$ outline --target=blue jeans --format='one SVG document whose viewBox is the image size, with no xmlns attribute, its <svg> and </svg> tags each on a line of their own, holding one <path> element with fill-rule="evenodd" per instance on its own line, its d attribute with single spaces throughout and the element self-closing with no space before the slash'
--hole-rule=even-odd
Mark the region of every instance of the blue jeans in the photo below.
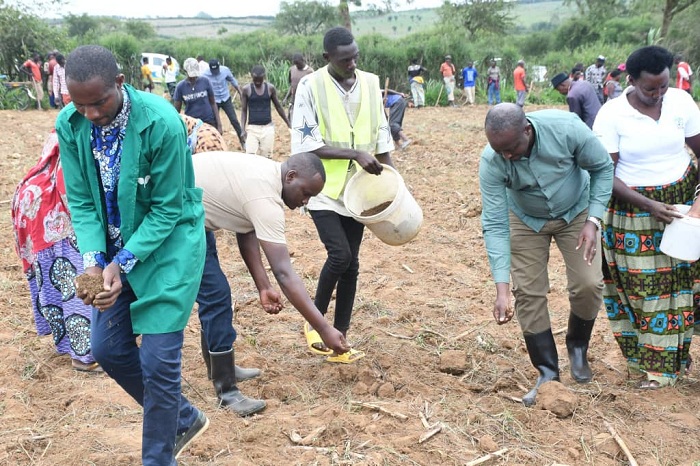
<svg viewBox="0 0 700 466">
<path fill-rule="evenodd" d="M 492 105 L 495 101 L 496 104 L 501 103 L 500 89 L 496 83 L 492 83 L 488 85 L 487 93 L 488 105 Z"/>
<path fill-rule="evenodd" d="M 321 211 L 310 211 L 320 238 L 326 249 L 328 255 L 320 274 L 314 301 L 316 306 L 324 316 L 327 312 L 333 292 L 337 284 L 336 297 L 336 306 L 334 318 L 334 327 L 345 335 L 349 329 L 356 291 L 359 271 L 359 251 L 363 235 L 364 225 L 349 217 L 342 216 L 332 211 Z"/>
<path fill-rule="evenodd" d="M 232 325 L 233 315 L 230 285 L 220 266 L 216 245 L 216 240 L 213 232 L 207 231 L 205 235 L 206 241 L 206 248 L 205 263 L 199 291 L 196 300 L 199 305 L 198 313 L 200 321 L 210 352 L 221 352 L 230 350 L 236 338 L 236 332 Z"/>
<path fill-rule="evenodd" d="M 113 379 L 143 408 L 142 461 L 144 466 L 168 466 L 177 464 L 173 455 L 176 435 L 185 431 L 195 422 L 198 412 L 181 393 L 181 351 L 183 343 L 183 331 L 160 334 L 143 334 L 140 349 L 136 342 L 137 335 L 133 331 L 129 306 L 137 297 L 122 274 L 123 289 L 115 304 L 103 312 L 93 309 L 91 327 L 91 341 L 93 355 L 109 376 Z"/>
</svg>

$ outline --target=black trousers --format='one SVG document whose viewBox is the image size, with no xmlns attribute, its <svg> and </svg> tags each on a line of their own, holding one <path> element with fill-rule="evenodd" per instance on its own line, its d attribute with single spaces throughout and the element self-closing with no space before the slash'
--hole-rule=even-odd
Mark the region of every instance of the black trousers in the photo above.
<svg viewBox="0 0 700 466">
<path fill-rule="evenodd" d="M 242 129 L 239 121 L 237 117 L 231 96 L 225 101 L 221 102 L 217 102 L 217 106 L 219 109 L 223 109 L 239 138 L 239 140 L 241 139 Z"/>
<path fill-rule="evenodd" d="M 356 293 L 359 270 L 359 251 L 363 236 L 364 225 L 349 217 L 342 216 L 332 211 L 320 211 L 311 211 L 311 215 L 321 240 L 327 251 L 327 259 L 321 271 L 314 301 L 316 306 L 324 316 L 327 312 L 333 292 L 337 284 L 336 297 L 336 305 L 334 319 L 334 327 L 345 335 L 349 328 Z"/>
</svg>

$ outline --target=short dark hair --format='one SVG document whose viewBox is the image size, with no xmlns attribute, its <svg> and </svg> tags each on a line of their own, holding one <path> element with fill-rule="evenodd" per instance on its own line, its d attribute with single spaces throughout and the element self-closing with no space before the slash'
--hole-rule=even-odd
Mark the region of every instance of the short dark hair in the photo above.
<svg viewBox="0 0 700 466">
<path fill-rule="evenodd" d="M 251 75 L 256 76 L 262 76 L 266 74 L 266 70 L 265 69 L 262 65 L 258 64 L 254 65 L 251 69 Z"/>
<path fill-rule="evenodd" d="M 96 45 L 84 45 L 76 48 L 67 56 L 65 70 L 66 78 L 78 82 L 86 82 L 96 77 L 101 78 L 104 83 L 108 85 L 114 83 L 119 71 L 116 60 L 111 51 L 104 47 Z"/>
<path fill-rule="evenodd" d="M 673 55 L 666 49 L 662 47 L 653 45 L 640 48 L 631 53 L 626 62 L 626 70 L 630 77 L 637 80 L 644 71 L 653 75 L 660 75 L 666 68 L 670 70 L 673 65 Z"/>
<path fill-rule="evenodd" d="M 302 54 L 298 52 L 297 52 L 292 55 L 292 62 L 297 62 L 295 61 L 301 60 L 304 58 Z"/>
<path fill-rule="evenodd" d="M 326 178 L 326 173 L 323 164 L 318 156 L 313 153 L 307 152 L 303 152 L 292 155 L 286 162 L 286 168 L 289 170 L 295 170 L 301 178 L 309 179 L 313 178 L 316 174 L 320 174 L 321 177 L 325 184 Z"/>
<path fill-rule="evenodd" d="M 614 69 L 610 74 L 613 78 L 618 76 L 622 74 L 622 71 L 618 69 Z"/>
<path fill-rule="evenodd" d="M 498 132 L 522 129 L 528 123 L 524 112 L 520 106 L 512 103 L 502 103 L 497 105 L 490 109 L 486 116 L 485 123 L 485 129 L 489 132 Z"/>
<path fill-rule="evenodd" d="M 60 66 L 64 66 L 65 62 L 65 58 L 61 53 L 57 53 L 55 56 L 56 62 L 62 65 Z"/>
<path fill-rule="evenodd" d="M 340 46 L 344 46 L 352 44 L 354 41 L 354 37 L 350 31 L 343 27 L 334 27 L 325 33 L 323 43 L 324 51 L 330 53 L 335 51 Z"/>
</svg>

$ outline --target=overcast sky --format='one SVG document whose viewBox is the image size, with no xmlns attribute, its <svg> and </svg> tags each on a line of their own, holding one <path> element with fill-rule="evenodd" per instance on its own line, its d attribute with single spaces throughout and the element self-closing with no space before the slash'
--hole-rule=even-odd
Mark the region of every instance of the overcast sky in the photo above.
<svg viewBox="0 0 700 466">
<path fill-rule="evenodd" d="M 280 0 L 252 0 L 216 1 L 200 2 L 189 0 L 146 1 L 142 0 L 66 0 L 65 5 L 60 9 L 65 13 L 80 15 L 84 13 L 91 15 L 118 16 L 138 18 L 153 17 L 171 17 L 175 16 L 192 17 L 201 12 L 206 13 L 214 17 L 240 17 L 256 15 L 275 16 L 279 11 Z M 444 0 L 414 0 L 410 5 L 406 5 L 399 9 L 433 8 L 441 5 Z M 338 0 L 331 0 L 329 4 L 338 4 Z M 372 1 L 364 1 L 363 4 L 368 4 Z"/>
</svg>

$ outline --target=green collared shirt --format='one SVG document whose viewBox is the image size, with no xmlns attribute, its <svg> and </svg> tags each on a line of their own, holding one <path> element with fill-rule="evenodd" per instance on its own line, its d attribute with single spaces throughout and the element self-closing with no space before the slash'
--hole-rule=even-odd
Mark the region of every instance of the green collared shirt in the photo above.
<svg viewBox="0 0 700 466">
<path fill-rule="evenodd" d="M 529 156 L 516 161 L 508 161 L 487 145 L 482 154 L 479 169 L 480 188 L 482 197 L 482 227 L 493 278 L 496 283 L 508 283 L 510 271 L 510 232 L 508 214 L 510 210 L 525 224 L 536 232 L 540 231 L 548 220 L 563 219 L 568 223 L 588 207 L 590 215 L 601 219 L 612 192 L 614 169 L 612 159 L 590 129 L 574 114 L 557 110 L 541 110 L 526 115 L 534 129 L 535 141 Z"/>
</svg>

